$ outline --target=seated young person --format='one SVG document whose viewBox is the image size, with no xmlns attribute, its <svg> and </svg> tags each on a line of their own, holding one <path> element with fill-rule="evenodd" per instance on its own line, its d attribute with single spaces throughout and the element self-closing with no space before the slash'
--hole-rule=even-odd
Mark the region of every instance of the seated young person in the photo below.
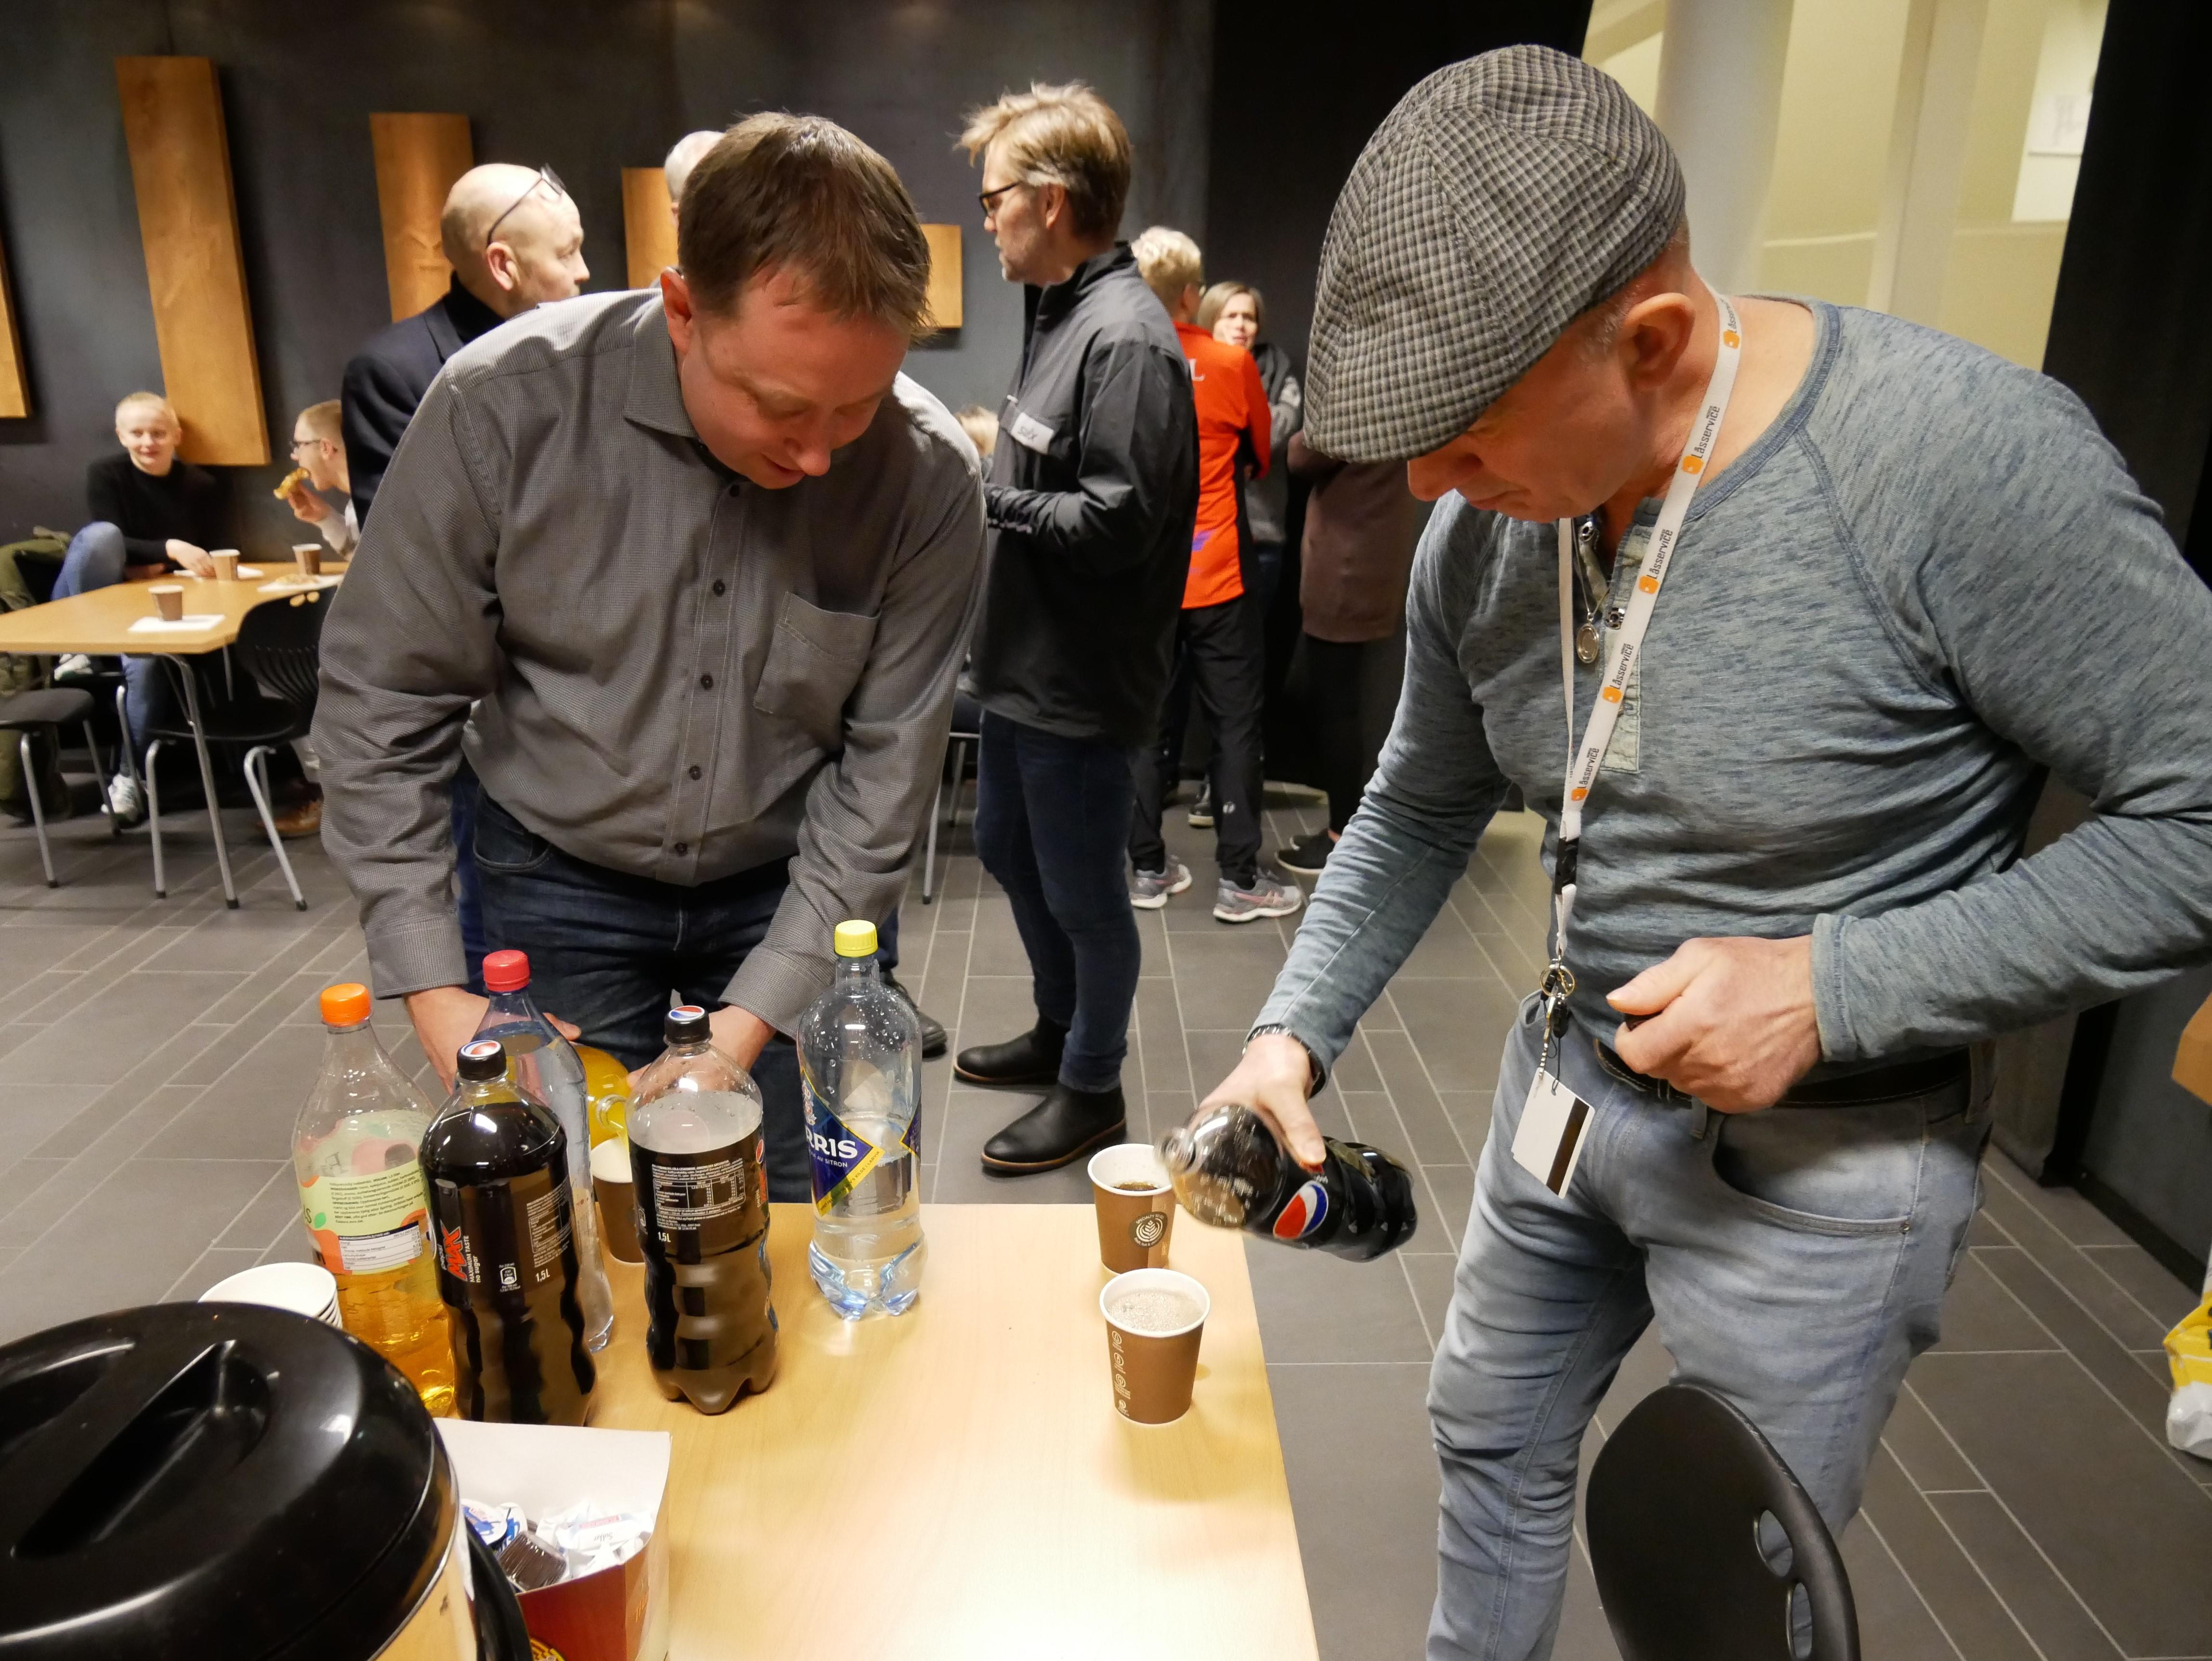
<svg viewBox="0 0 2212 1661">
<path fill-rule="evenodd" d="M 307 407 L 296 417 L 291 453 L 295 469 L 277 491 L 299 521 L 316 526 L 337 557 L 349 558 L 360 536 L 342 429 L 342 402 L 334 399 Z M 341 504 L 334 508 L 322 492 L 336 496 Z"/>
</svg>

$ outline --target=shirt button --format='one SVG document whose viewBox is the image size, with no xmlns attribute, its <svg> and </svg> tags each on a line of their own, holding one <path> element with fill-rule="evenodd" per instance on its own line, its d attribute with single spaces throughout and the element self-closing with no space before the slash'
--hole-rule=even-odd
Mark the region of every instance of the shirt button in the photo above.
<svg viewBox="0 0 2212 1661">
<path fill-rule="evenodd" d="M 689 777 L 693 780 L 699 780 L 702 776 L 702 768 L 697 765 L 691 765 L 689 770 Z"/>
<path fill-rule="evenodd" d="M 678 842 L 674 846 L 673 852 L 679 856 L 688 855 L 688 843 L 684 842 Z"/>
<path fill-rule="evenodd" d="M 724 595 L 726 591 L 726 583 L 722 580 L 715 580 L 712 585 L 712 593 L 718 597 Z"/>
<path fill-rule="evenodd" d="M 715 683 L 712 673 L 702 675 L 700 681 L 702 689 L 711 690 Z"/>
</svg>

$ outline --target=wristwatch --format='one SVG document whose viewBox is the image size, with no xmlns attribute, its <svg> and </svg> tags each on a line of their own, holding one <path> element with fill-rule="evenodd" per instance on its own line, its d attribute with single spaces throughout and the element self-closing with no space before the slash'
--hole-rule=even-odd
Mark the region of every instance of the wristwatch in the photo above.
<svg viewBox="0 0 2212 1661">
<path fill-rule="evenodd" d="M 1253 1039 L 1263 1035 L 1278 1034 L 1291 1037 L 1305 1052 L 1309 1066 L 1307 1096 L 1310 1100 L 1327 1083 L 1328 1071 L 1323 1063 L 1310 1045 L 1287 1025 L 1274 1023 L 1255 1027 L 1247 1036 L 1246 1049 Z"/>
</svg>

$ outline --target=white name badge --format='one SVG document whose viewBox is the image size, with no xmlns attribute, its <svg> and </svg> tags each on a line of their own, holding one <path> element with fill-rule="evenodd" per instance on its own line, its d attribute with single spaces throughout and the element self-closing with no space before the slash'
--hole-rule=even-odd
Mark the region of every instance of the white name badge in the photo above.
<svg viewBox="0 0 2212 1661">
<path fill-rule="evenodd" d="M 1053 428 L 1024 411 L 1016 414 L 1009 429 L 1010 435 L 1018 442 L 1041 453 L 1048 450 L 1055 435 Z"/>
<path fill-rule="evenodd" d="M 1534 1074 L 1511 1148 L 1516 1163 L 1556 1195 L 1563 1196 L 1571 1183 L 1583 1149 L 1590 1110 L 1559 1080 L 1540 1068 Z"/>
</svg>

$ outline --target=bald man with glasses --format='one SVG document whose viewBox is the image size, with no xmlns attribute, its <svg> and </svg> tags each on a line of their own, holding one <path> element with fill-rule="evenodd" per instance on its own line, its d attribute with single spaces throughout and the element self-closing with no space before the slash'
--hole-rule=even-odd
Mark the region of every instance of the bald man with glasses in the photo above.
<svg viewBox="0 0 2212 1661">
<path fill-rule="evenodd" d="M 347 366 L 342 385 L 343 435 L 356 517 L 366 523 L 379 486 L 408 423 L 445 362 L 463 346 L 502 322 L 546 302 L 574 297 L 590 276 L 581 253 L 583 229 L 574 198 L 550 168 L 493 163 L 471 168 L 452 186 L 441 219 L 441 246 L 453 273 L 447 294 L 422 313 L 392 324 L 371 338 Z"/>
</svg>

